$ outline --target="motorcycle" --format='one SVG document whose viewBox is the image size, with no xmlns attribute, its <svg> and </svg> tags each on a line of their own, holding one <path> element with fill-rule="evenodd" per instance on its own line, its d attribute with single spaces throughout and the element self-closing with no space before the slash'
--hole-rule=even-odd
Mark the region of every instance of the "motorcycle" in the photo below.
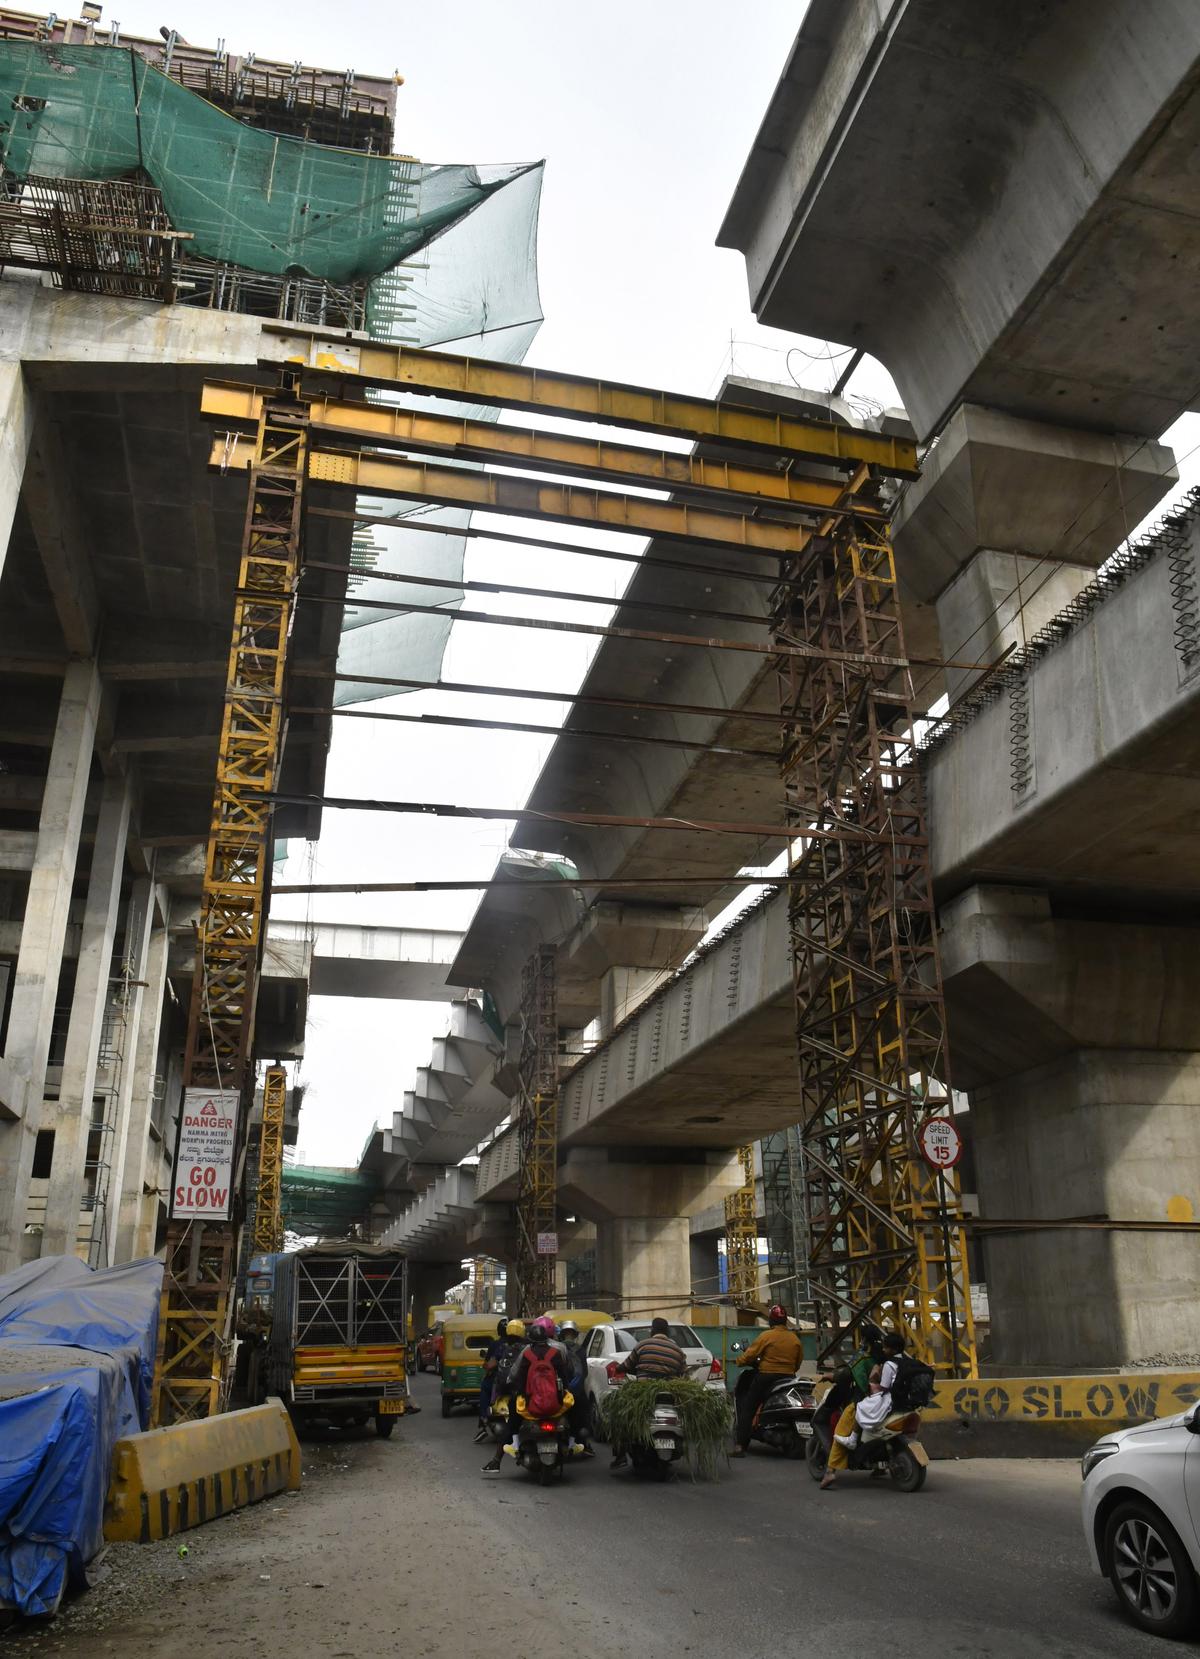
<svg viewBox="0 0 1200 1659">
<path fill-rule="evenodd" d="M 918 1410 L 891 1418 L 877 1429 L 857 1431 L 857 1441 L 849 1454 L 848 1471 L 868 1470 L 876 1478 L 887 1475 L 901 1492 L 914 1493 L 921 1490 L 926 1480 L 929 1458 L 919 1439 L 921 1416 Z M 827 1470 L 831 1439 L 818 1432 L 807 1443 L 808 1471 L 814 1480 L 821 1481 Z"/>
<path fill-rule="evenodd" d="M 813 1393 L 814 1381 L 798 1373 L 790 1377 L 783 1377 L 760 1404 L 752 1425 L 751 1440 L 759 1440 L 792 1459 L 804 1457 L 814 1435 L 813 1418 L 816 1407 Z M 753 1365 L 743 1369 L 735 1388 L 735 1402 L 748 1386 L 756 1369 Z"/>
<path fill-rule="evenodd" d="M 637 1443 L 630 1447 L 629 1454 L 631 1464 L 636 1472 L 652 1472 L 659 1480 L 666 1480 L 671 1465 L 686 1455 L 686 1442 L 683 1435 L 681 1419 L 676 1403 L 670 1394 L 663 1393 L 657 1396 L 651 1423 L 651 1444 Z"/>
</svg>

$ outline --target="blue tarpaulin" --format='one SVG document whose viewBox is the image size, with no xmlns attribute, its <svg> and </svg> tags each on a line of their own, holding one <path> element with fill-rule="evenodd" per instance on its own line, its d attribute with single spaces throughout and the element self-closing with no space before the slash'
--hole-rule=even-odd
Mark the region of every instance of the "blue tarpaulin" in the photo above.
<svg viewBox="0 0 1200 1659">
<path fill-rule="evenodd" d="M 28 1615 L 53 1613 L 68 1582 L 79 1582 L 103 1541 L 103 1512 L 115 1440 L 147 1426 L 163 1264 L 152 1259 L 96 1273 L 72 1256 L 33 1262 L 0 1279 L 0 1603 Z"/>
</svg>

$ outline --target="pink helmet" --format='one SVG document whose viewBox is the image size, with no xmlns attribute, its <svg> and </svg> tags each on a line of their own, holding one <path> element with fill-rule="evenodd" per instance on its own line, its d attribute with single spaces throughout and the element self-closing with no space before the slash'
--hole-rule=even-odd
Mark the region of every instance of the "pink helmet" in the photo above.
<svg viewBox="0 0 1200 1659">
<path fill-rule="evenodd" d="M 548 1341 L 554 1337 L 556 1329 L 555 1322 L 548 1317 L 542 1316 L 532 1321 L 528 1328 L 530 1335 L 539 1337 Z"/>
</svg>

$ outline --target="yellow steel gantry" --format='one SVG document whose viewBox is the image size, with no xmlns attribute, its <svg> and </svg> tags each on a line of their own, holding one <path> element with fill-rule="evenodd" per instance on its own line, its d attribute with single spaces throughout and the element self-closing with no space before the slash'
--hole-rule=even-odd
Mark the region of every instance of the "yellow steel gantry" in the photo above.
<svg viewBox="0 0 1200 1659">
<path fill-rule="evenodd" d="M 251 1246 L 254 1255 L 282 1251 L 284 1238 L 282 1207 L 282 1178 L 284 1163 L 284 1135 L 287 1098 L 287 1075 L 282 1066 L 274 1066 L 267 1069 L 264 1077 L 259 1149 L 258 1180 Z"/>
<path fill-rule="evenodd" d="M 952 1176 L 931 1185 L 915 1140 L 924 1118 L 949 1110 L 947 1064 L 924 821 L 919 799 L 894 567 L 878 478 L 916 476 L 916 447 L 906 440 L 825 422 L 516 366 L 314 334 L 291 360 L 307 395 L 320 400 L 326 448 L 311 449 L 304 464 L 310 479 L 355 490 L 717 546 L 782 561 L 771 636 L 779 652 L 784 791 L 793 825 L 791 926 L 798 1038 L 809 1278 L 833 1342 L 867 1312 L 910 1328 L 916 1345 L 944 1373 L 974 1370 L 974 1350 L 958 1193 Z M 377 413 L 365 402 L 372 386 L 561 416 L 759 452 L 721 478 L 707 463 L 688 457 L 686 477 L 675 458 L 631 459 L 629 447 L 575 440 L 556 447 L 541 434 L 517 433 L 511 441 L 458 422 L 423 426 L 416 417 Z M 553 1229 L 557 1077 L 542 1070 L 557 1041 L 530 1043 L 529 1080 L 523 1094 L 520 1306 L 524 1312 L 553 1299 L 552 1261 L 540 1258 L 536 1231 Z M 388 446 L 457 459 L 486 460 L 670 488 L 669 502 L 441 466 L 381 454 Z M 235 429 L 252 417 L 253 405 L 230 409 L 227 388 L 209 386 L 205 404 Z M 233 431 L 213 445 L 212 464 L 222 470 L 250 463 Z M 760 475 L 771 466 L 787 479 L 786 495 L 766 492 Z M 372 452 L 346 446 L 356 437 L 379 447 Z"/>
<path fill-rule="evenodd" d="M 728 1292 L 737 1306 L 751 1306 L 759 1303 L 758 1264 L 758 1234 L 753 1143 L 737 1148 L 743 1174 L 743 1184 L 725 1199 L 725 1227 L 727 1251 Z"/>
<path fill-rule="evenodd" d="M 265 400 L 256 433 L 229 657 L 214 801 L 208 840 L 184 1061 L 184 1087 L 235 1095 L 239 1128 L 246 1124 L 245 1094 L 253 1086 L 252 1045 L 256 981 L 263 937 L 272 804 L 281 753 L 286 656 L 299 570 L 302 501 L 307 468 L 307 409 L 294 387 Z M 174 1189 L 167 1235 L 152 1413 L 156 1427 L 213 1414 L 222 1403 L 234 1260 L 233 1214 L 210 1221 L 179 1216 Z"/>
</svg>

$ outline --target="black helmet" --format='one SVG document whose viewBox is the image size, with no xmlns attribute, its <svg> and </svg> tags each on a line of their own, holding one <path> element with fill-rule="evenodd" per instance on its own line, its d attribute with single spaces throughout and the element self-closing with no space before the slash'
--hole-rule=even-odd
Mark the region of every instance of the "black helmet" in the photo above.
<svg viewBox="0 0 1200 1659">
<path fill-rule="evenodd" d="M 507 1318 L 502 1318 L 498 1321 L 497 1328 L 497 1336 L 501 1338 L 505 1336 L 507 1330 L 508 1322 Z"/>
</svg>

